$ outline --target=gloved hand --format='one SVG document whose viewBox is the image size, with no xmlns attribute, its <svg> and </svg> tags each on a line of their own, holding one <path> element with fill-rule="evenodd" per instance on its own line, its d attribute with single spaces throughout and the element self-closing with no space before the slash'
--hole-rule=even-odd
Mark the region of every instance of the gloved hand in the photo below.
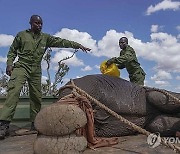
<svg viewBox="0 0 180 154">
<path fill-rule="evenodd" d="M 116 58 L 114 57 L 110 59 L 106 62 L 106 66 L 108 67 L 109 66 L 116 61 Z"/>
</svg>

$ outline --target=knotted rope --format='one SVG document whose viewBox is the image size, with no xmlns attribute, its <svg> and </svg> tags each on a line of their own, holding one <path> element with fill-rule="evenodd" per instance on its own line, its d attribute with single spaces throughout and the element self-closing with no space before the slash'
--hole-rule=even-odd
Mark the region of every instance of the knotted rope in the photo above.
<svg viewBox="0 0 180 154">
<path fill-rule="evenodd" d="M 151 134 L 151 132 L 147 131 L 144 129 L 140 127 L 129 121 L 120 115 L 113 111 L 97 100 L 84 91 L 74 84 L 73 80 L 69 80 L 71 81 L 71 85 L 66 85 L 59 89 L 59 91 L 60 91 L 66 88 L 70 88 L 73 89 L 72 94 L 69 94 L 70 95 L 74 94 L 73 95 L 77 96 L 80 95 L 85 97 L 96 104 L 97 105 L 112 115 L 118 119 L 122 122 L 126 124 L 132 128 L 136 131 L 142 134 L 147 136 Z M 163 138 L 161 138 L 161 143 L 168 147 L 172 149 L 176 152 L 180 153 L 180 147 L 165 141 L 165 139 Z M 66 95 L 65 97 L 67 97 Z"/>
</svg>

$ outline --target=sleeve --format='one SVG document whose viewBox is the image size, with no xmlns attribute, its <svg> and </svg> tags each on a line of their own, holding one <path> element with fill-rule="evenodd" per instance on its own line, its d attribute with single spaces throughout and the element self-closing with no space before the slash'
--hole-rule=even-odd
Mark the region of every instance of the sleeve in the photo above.
<svg viewBox="0 0 180 154">
<path fill-rule="evenodd" d="M 79 49 L 80 45 L 79 43 L 72 41 L 68 41 L 70 40 L 63 39 L 59 37 L 56 37 L 49 35 L 47 41 L 47 46 L 50 47 L 55 47 L 70 48 Z"/>
<path fill-rule="evenodd" d="M 12 45 L 10 47 L 9 51 L 7 55 L 7 65 L 13 65 L 13 62 L 17 55 L 17 51 L 20 47 L 20 37 L 18 33 L 17 35 L 13 41 Z"/>
<path fill-rule="evenodd" d="M 125 67 L 125 65 L 121 64 L 122 65 L 118 64 L 117 63 L 117 67 L 120 69 L 124 69 Z"/>
<path fill-rule="evenodd" d="M 117 67 L 121 69 L 125 68 L 125 65 L 130 62 L 135 58 L 132 57 L 134 57 L 132 52 L 129 50 L 128 50 L 124 53 L 126 54 L 120 55 L 120 56 L 116 58 L 115 63 L 119 66 Z"/>
</svg>

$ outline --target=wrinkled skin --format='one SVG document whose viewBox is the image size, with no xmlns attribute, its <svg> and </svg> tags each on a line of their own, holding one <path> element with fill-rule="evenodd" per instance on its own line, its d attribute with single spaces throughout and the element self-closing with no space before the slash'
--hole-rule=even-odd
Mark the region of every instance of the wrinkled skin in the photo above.
<svg viewBox="0 0 180 154">
<path fill-rule="evenodd" d="M 123 79 L 109 76 L 105 75 L 89 75 L 84 77 L 73 80 L 76 86 L 77 86 L 85 91 L 90 95 L 120 115 L 137 125 L 151 132 L 160 132 L 162 136 L 175 136 L 175 132 L 180 131 L 180 103 L 174 101 L 170 98 L 162 93 L 154 90 L 149 90 L 143 87 L 129 82 Z M 103 136 L 107 137 L 129 135 L 138 133 L 132 129 L 128 126 L 102 109 L 96 105 L 92 103 L 93 104 L 95 123 L 95 130 L 97 136 Z M 71 89 L 67 88 L 60 91 L 59 96 L 60 98 L 67 95 L 67 94 L 71 93 Z M 180 94 L 171 92 L 170 93 L 180 99 Z M 69 82 L 66 84 L 70 84 Z"/>
</svg>

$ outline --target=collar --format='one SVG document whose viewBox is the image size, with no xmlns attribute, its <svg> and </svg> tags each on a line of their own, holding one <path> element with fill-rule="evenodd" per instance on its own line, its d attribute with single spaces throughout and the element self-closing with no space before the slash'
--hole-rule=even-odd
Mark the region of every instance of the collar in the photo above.
<svg viewBox="0 0 180 154">
<path fill-rule="evenodd" d="M 28 29 L 25 31 L 34 35 L 34 33 L 31 32 L 31 29 Z M 38 33 L 40 34 L 35 34 L 36 35 L 42 35 L 42 32 Z"/>
</svg>

